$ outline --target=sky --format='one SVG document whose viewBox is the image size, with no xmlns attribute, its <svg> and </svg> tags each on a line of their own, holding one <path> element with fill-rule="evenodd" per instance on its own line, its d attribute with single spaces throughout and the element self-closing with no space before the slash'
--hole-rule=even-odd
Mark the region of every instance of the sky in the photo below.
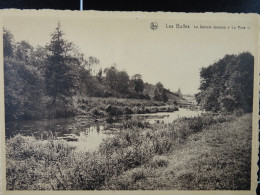
<svg viewBox="0 0 260 195">
<path fill-rule="evenodd" d="M 198 92 L 200 81 L 199 71 L 203 67 L 207 67 L 222 58 L 227 54 L 237 54 L 246 51 L 254 53 L 256 49 L 256 39 L 255 32 L 252 28 L 253 23 L 250 21 L 233 20 L 229 21 L 223 21 L 212 18 L 209 20 L 197 20 L 193 18 L 189 20 L 180 18 L 168 18 L 164 19 L 156 18 L 138 18 L 132 17 L 128 18 L 100 17 L 64 17 L 55 16 L 47 17 L 45 16 L 33 17 L 22 16 L 24 17 L 11 16 L 4 18 L 4 27 L 13 33 L 15 41 L 27 40 L 33 46 L 39 45 L 43 46 L 50 41 L 50 36 L 59 21 L 65 34 L 64 38 L 74 43 L 86 57 L 93 56 L 100 60 L 100 67 L 104 68 L 115 64 L 119 70 L 125 70 L 131 76 L 137 73 L 142 75 L 144 81 L 154 84 L 160 81 L 166 88 L 176 92 L 180 88 L 183 94 L 194 94 Z M 252 30 L 202 29 L 193 29 L 193 24 L 198 25 L 224 25 L 229 26 L 234 25 L 249 26 Z M 186 24 L 191 27 L 188 29 L 166 28 L 166 25 L 176 27 L 176 24 Z M 158 22 L 158 30 L 150 30 L 150 23 L 154 21 Z"/>
</svg>

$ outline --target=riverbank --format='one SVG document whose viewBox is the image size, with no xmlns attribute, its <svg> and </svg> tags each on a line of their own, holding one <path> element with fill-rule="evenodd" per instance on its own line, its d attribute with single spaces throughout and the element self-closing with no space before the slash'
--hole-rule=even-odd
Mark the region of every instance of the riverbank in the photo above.
<svg viewBox="0 0 260 195">
<path fill-rule="evenodd" d="M 121 174 L 110 179 L 102 189 L 119 190 L 136 190 L 140 189 L 151 190 L 158 190 L 156 189 L 166 190 L 250 190 L 251 166 L 251 143 L 252 137 L 251 115 L 248 114 L 230 121 L 217 123 L 206 127 L 200 132 L 192 134 L 185 140 L 182 144 L 175 145 L 173 150 L 162 154 L 153 156 L 149 161 L 140 166 L 130 170 L 126 171 Z"/>
<path fill-rule="evenodd" d="M 80 98 L 76 100 L 75 107 L 77 111 L 76 115 L 78 116 L 85 117 L 91 120 L 106 118 L 108 122 L 112 122 L 116 120 L 116 117 L 125 115 L 136 114 L 158 113 L 159 112 L 171 112 L 178 111 L 177 105 L 172 105 L 165 103 L 161 101 L 148 100 L 138 99 L 134 99 L 112 98 L 105 98 L 87 97 L 83 97 L 85 98 Z"/>
<path fill-rule="evenodd" d="M 6 141 L 7 173 L 7 190 L 46 190 L 57 189 L 61 190 L 108 189 L 126 190 L 132 189 L 225 189 L 231 186 L 232 189 L 249 189 L 250 180 L 251 130 L 251 114 L 240 116 L 230 115 L 208 116 L 189 118 L 181 118 L 169 124 L 142 125 L 133 123 L 128 127 L 115 132 L 113 137 L 106 139 L 95 152 L 77 152 L 64 141 L 52 140 L 39 141 L 31 137 L 26 137 L 19 135 Z"/>
<path fill-rule="evenodd" d="M 119 117 L 125 116 L 133 114 L 142 114 L 164 112 L 171 112 L 178 111 L 178 103 L 166 103 L 162 101 L 139 99 L 120 98 L 110 97 L 105 98 L 97 97 L 89 97 L 86 96 L 82 97 L 74 97 L 71 105 L 65 106 L 58 109 L 60 114 L 54 115 L 52 113 L 52 108 L 46 108 L 42 110 L 42 117 L 35 117 L 40 114 L 34 116 L 28 117 L 22 119 L 18 117 L 15 119 L 10 120 L 9 117 L 6 117 L 6 123 L 10 122 L 21 121 L 31 121 L 48 120 L 52 120 L 64 118 L 72 118 L 74 117 L 83 118 L 85 122 L 91 123 L 100 120 L 107 120 L 107 122 L 116 122 Z"/>
</svg>

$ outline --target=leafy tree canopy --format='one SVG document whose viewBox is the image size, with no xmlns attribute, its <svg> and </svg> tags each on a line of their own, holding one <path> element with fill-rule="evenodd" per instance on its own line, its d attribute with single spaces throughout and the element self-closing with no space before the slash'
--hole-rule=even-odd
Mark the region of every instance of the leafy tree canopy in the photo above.
<svg viewBox="0 0 260 195">
<path fill-rule="evenodd" d="M 238 55 L 227 55 L 223 58 L 208 67 L 202 68 L 200 74 L 201 79 L 200 86 L 200 92 L 196 96 L 197 101 L 204 109 L 214 111 L 216 112 L 221 111 L 225 111 L 229 112 L 233 111 L 237 109 L 241 109 L 246 112 L 251 112 L 253 103 L 253 86 L 254 58 L 249 52 L 245 52 Z"/>
</svg>

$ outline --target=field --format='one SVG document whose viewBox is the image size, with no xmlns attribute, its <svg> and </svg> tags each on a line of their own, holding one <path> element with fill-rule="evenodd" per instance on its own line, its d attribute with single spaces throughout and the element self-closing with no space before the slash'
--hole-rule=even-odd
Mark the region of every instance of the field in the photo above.
<svg viewBox="0 0 260 195">
<path fill-rule="evenodd" d="M 199 189 L 208 190 L 248 190 L 250 186 L 250 173 L 252 118 L 251 114 L 238 115 L 210 115 L 192 118 L 182 118 L 170 124 L 156 124 L 152 126 L 133 119 L 124 122 L 125 126 L 118 131 L 114 132 L 114 137 L 105 140 L 96 152 L 77 152 L 64 141 L 52 140 L 39 141 L 32 137 L 26 137 L 18 135 L 13 138 L 6 140 L 7 166 L 6 176 L 8 190 L 79 190 L 103 190 L 168 189 L 191 190 Z M 127 128 L 127 124 L 131 124 L 131 128 Z"/>
</svg>

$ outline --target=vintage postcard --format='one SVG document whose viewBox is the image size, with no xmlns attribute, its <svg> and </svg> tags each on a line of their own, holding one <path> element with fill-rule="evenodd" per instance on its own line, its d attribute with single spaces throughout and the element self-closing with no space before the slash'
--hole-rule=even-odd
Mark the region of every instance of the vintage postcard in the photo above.
<svg viewBox="0 0 260 195">
<path fill-rule="evenodd" d="M 0 52 L 1 116 L 1 167 L 2 177 L 1 188 L 4 195 L 13 194 L 82 194 L 89 193 L 102 194 L 107 193 L 174 194 L 255 194 L 257 183 L 259 98 L 258 94 L 259 70 L 259 16 L 255 14 L 202 13 L 198 14 L 151 12 L 153 13 L 137 12 L 59 11 L 45 10 L 33 11 L 23 10 L 1 10 L 0 14 L 1 38 Z"/>
</svg>

